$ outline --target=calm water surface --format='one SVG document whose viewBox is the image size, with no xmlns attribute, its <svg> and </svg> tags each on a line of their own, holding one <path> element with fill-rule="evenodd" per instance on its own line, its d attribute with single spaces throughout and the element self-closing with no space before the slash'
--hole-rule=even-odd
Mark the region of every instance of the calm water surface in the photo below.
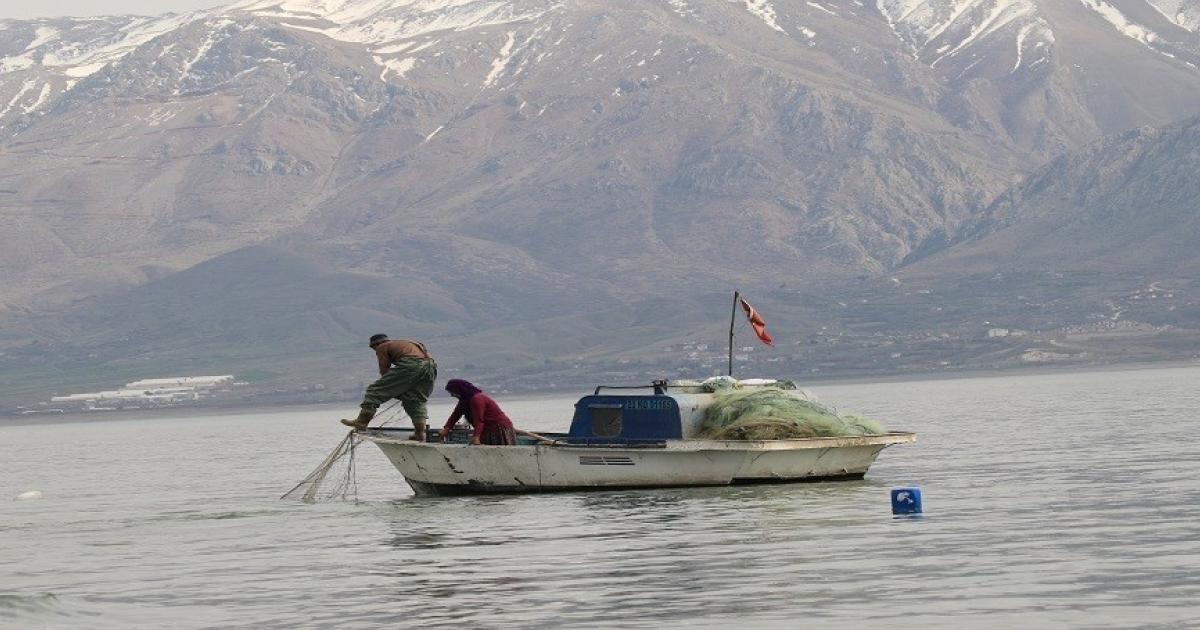
<svg viewBox="0 0 1200 630">
<path fill-rule="evenodd" d="M 455 625 L 461 627 L 877 627 L 903 623 L 923 627 L 1005 627 L 1172 628 L 1200 626 L 1200 368 L 812 387 L 824 401 L 920 434 L 918 444 L 885 449 L 864 481 L 800 485 L 580 493 L 486 498 L 417 499 L 372 444 L 359 451 L 359 502 L 307 505 L 277 500 L 344 436 L 336 410 L 125 420 L 110 416 L 84 423 L 0 425 L 0 626 L 19 628 L 217 627 L 294 628 Z M 501 401 L 522 428 L 565 429 L 573 400 Z M 927 514 L 922 519 L 894 519 L 889 512 L 890 487 L 921 485 Z M 42 500 L 12 501 L 14 496 L 34 488 L 45 493 Z"/>
</svg>

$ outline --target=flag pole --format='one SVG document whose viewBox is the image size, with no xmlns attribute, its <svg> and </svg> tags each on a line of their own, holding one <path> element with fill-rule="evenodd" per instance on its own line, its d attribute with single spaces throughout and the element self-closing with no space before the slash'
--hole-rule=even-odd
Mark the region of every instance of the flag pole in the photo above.
<svg viewBox="0 0 1200 630">
<path fill-rule="evenodd" d="M 732 377 L 733 356 L 734 324 L 737 312 L 738 302 L 741 294 L 735 290 L 733 300 L 729 332 L 728 347 L 728 376 Z"/>
</svg>

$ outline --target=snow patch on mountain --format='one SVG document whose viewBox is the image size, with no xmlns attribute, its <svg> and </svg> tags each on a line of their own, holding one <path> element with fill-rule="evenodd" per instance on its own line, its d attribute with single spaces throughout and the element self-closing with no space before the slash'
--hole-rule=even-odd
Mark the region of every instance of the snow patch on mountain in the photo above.
<svg viewBox="0 0 1200 630">
<path fill-rule="evenodd" d="M 81 67 L 93 68 L 93 72 L 126 55 L 138 47 L 161 35 L 172 31 L 196 19 L 196 14 L 169 15 L 162 18 L 138 18 L 117 32 L 111 39 L 85 42 L 63 42 L 63 45 L 47 51 L 42 61 L 43 65 L 50 67 L 69 67 L 77 70 L 73 76 L 88 76 L 78 71 Z"/>
<path fill-rule="evenodd" d="M 694 16 L 695 12 L 691 8 L 686 0 L 666 0 L 674 12 L 685 18 Z"/>
<path fill-rule="evenodd" d="M 336 40 L 385 47 L 404 40 L 443 31 L 456 31 L 535 20 L 562 6 L 558 0 L 546 0 L 517 3 L 500 0 L 251 0 L 231 6 L 229 11 L 241 11 L 265 17 L 290 19 L 284 25 L 293 28 L 320 33 Z"/>
<path fill-rule="evenodd" d="M 1082 4 L 1104 19 L 1120 34 L 1141 43 L 1149 49 L 1170 59 L 1182 62 L 1193 69 L 1198 69 L 1196 62 L 1200 57 L 1200 46 L 1194 37 L 1189 34 L 1181 41 L 1179 33 L 1173 32 L 1159 33 L 1150 26 L 1136 22 L 1114 5 L 1102 0 L 1079 0 Z M 1200 4 L 1194 0 L 1187 7 L 1196 9 Z M 1161 7 L 1155 7 L 1161 13 Z"/>
<path fill-rule="evenodd" d="M 515 33 L 510 31 L 506 35 L 506 41 L 499 52 L 499 56 L 491 62 L 492 67 L 483 84 L 485 87 L 493 85 L 497 79 L 504 70 L 511 58 L 513 45 L 515 41 Z"/>
<path fill-rule="evenodd" d="M 68 66 L 63 72 L 66 76 L 74 78 L 85 78 L 105 68 L 112 61 L 101 61 L 99 62 L 80 65 Z"/>
<path fill-rule="evenodd" d="M 1200 32 L 1200 0 L 1148 0 L 1149 4 L 1170 21 L 1181 27 L 1193 32 Z"/>
<path fill-rule="evenodd" d="M 49 68 L 71 77 L 80 78 L 91 75 L 155 38 L 201 17 L 201 12 L 153 18 L 130 17 L 59 21 L 72 29 L 53 26 L 56 21 L 51 19 L 38 20 L 33 39 L 22 54 L 0 59 L 0 74 L 39 67 Z M 73 28 L 77 25 L 92 28 Z"/>
<path fill-rule="evenodd" d="M 44 83 L 38 96 L 35 102 L 23 108 L 24 113 L 28 114 L 35 111 L 44 103 L 45 103 L 51 92 L 51 87 L 49 83 Z"/>
<path fill-rule="evenodd" d="M 741 0 L 747 10 L 760 19 L 773 29 L 781 32 L 785 32 L 783 28 L 777 23 L 775 9 L 767 0 Z"/>
<path fill-rule="evenodd" d="M 60 31 L 56 28 L 45 26 L 40 26 L 36 28 L 34 40 L 26 47 L 26 52 L 30 52 L 35 50 L 41 46 L 54 40 L 59 35 Z"/>
<path fill-rule="evenodd" d="M 183 83 L 189 78 L 192 68 L 203 59 L 209 53 L 219 37 L 223 35 L 227 27 L 233 24 L 233 20 L 221 19 L 207 25 L 210 29 L 205 39 L 192 57 L 184 61 L 180 74 L 179 85 L 174 91 L 174 95 L 178 96 L 181 92 Z"/>
<path fill-rule="evenodd" d="M 390 73 L 398 78 L 403 78 L 416 64 L 416 59 L 411 57 L 399 59 L 385 59 L 381 57 L 375 56 L 373 60 L 383 68 L 380 75 L 380 80 L 386 81 Z"/>
<path fill-rule="evenodd" d="M 436 33 L 465 30 L 535 21 L 563 6 L 561 0 L 533 0 L 517 3 L 506 0 L 247 0 L 226 9 L 230 14 L 241 12 L 277 20 L 284 27 L 321 34 L 335 40 L 366 45 L 382 68 L 381 77 L 403 77 L 420 59 L 413 54 L 436 42 Z M 484 81 L 484 87 L 492 86 L 503 73 L 510 59 L 521 48 L 513 49 L 516 33 L 510 33 L 508 40 Z M 435 37 L 419 47 L 410 49 L 414 38 Z M 388 56 L 404 52 L 406 56 L 400 59 Z"/>
<path fill-rule="evenodd" d="M 0 110 L 0 119 L 2 119 L 8 112 L 13 110 L 24 97 L 28 93 L 36 86 L 36 82 L 32 80 L 26 80 L 23 85 L 7 104 L 3 110 Z"/>
<path fill-rule="evenodd" d="M 1016 47 L 1017 53 L 1016 70 L 1023 65 L 1028 67 L 1044 62 L 1054 42 L 1054 34 L 1049 24 L 1039 15 L 1036 3 L 1031 0 L 953 0 L 940 2 L 929 0 L 879 0 L 877 7 L 898 37 L 910 47 L 916 57 L 935 66 L 984 45 L 998 45 L 1002 48 Z"/>
<path fill-rule="evenodd" d="M 1091 9 L 1105 19 L 1120 33 L 1149 46 L 1158 40 L 1158 36 L 1154 32 L 1147 28 L 1131 21 L 1115 7 L 1100 0 L 1079 0 L 1083 5 Z"/>
<path fill-rule="evenodd" d="M 1031 65 L 1039 64 L 1047 60 L 1047 56 L 1043 54 L 1046 48 L 1054 42 L 1053 32 L 1043 24 L 1031 23 L 1022 27 L 1018 34 L 1016 45 L 1016 60 L 1010 73 L 1014 73 L 1019 70 L 1025 57 L 1025 49 L 1028 41 L 1032 54 L 1036 55 L 1036 59 Z"/>
<path fill-rule="evenodd" d="M 375 49 L 374 52 L 378 54 L 397 54 L 406 51 L 414 45 L 414 42 L 404 42 L 396 45 L 380 47 Z"/>
<path fill-rule="evenodd" d="M 826 13 L 833 16 L 838 16 L 838 13 L 824 6 L 814 2 L 809 1 L 805 3 L 811 7 L 818 10 Z"/>
<path fill-rule="evenodd" d="M 22 55 L 0 58 L 0 75 L 12 72 L 28 69 L 36 65 L 36 61 L 28 53 Z"/>
</svg>

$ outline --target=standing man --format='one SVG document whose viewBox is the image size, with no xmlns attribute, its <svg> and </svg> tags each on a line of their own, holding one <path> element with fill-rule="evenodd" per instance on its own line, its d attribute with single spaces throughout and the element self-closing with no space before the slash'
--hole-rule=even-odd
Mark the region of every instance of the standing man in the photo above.
<svg viewBox="0 0 1200 630">
<path fill-rule="evenodd" d="M 369 344 L 377 355 L 380 377 L 366 389 L 359 416 L 355 420 L 341 419 L 341 423 L 359 430 L 366 428 L 381 404 L 393 398 L 400 400 L 402 406 L 413 422 L 414 430 L 412 439 L 424 442 L 428 416 L 426 404 L 432 391 L 437 374 L 437 365 L 421 342 L 406 340 L 390 340 L 386 334 L 377 334 L 370 337 Z"/>
</svg>

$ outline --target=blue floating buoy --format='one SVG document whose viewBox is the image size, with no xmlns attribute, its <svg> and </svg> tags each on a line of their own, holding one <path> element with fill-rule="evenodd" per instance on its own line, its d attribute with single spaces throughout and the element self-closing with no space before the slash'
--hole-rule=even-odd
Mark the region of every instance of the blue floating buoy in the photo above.
<svg viewBox="0 0 1200 630">
<path fill-rule="evenodd" d="M 892 511 L 894 515 L 922 514 L 921 489 L 916 487 L 907 487 L 905 488 L 895 488 L 891 490 L 891 497 Z"/>
</svg>

